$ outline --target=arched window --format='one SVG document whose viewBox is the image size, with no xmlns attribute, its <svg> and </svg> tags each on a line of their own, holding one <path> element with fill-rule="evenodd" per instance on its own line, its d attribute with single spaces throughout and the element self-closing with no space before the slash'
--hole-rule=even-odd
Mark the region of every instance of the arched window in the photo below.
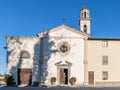
<svg viewBox="0 0 120 90">
<path fill-rule="evenodd" d="M 28 52 L 26 51 L 22 51 L 20 54 L 20 58 L 30 58 L 30 56 Z"/>
<path fill-rule="evenodd" d="M 81 13 L 81 17 L 83 18 L 83 13 Z"/>
<path fill-rule="evenodd" d="M 87 27 L 88 26 L 84 25 L 84 29 L 83 27 L 85 33 L 87 33 Z"/>
<path fill-rule="evenodd" d="M 84 18 L 86 18 L 86 12 L 84 12 Z"/>
</svg>

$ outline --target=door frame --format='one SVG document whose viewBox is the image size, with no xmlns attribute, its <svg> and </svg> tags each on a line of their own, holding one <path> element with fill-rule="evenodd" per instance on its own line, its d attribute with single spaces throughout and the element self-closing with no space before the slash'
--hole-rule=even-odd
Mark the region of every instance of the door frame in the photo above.
<svg viewBox="0 0 120 90">
<path fill-rule="evenodd" d="M 60 83 L 60 84 L 67 85 L 68 83 L 68 69 L 62 68 L 60 68 L 60 75 L 59 73 L 60 77 L 59 79 Z M 65 83 L 61 82 L 61 78 L 63 80 L 64 78 L 64 82 Z M 65 71 L 66 69 L 66 73 Z M 61 77 L 61 75 L 62 75 L 62 76 Z"/>
<path fill-rule="evenodd" d="M 66 69 L 68 69 L 68 82 L 67 80 L 68 84 L 65 85 L 70 85 L 70 81 L 69 83 L 70 78 L 70 66 L 57 66 L 57 80 L 58 80 L 57 84 L 60 85 L 60 70 L 61 68 Z"/>
<path fill-rule="evenodd" d="M 18 69 L 31 69 L 31 86 L 33 83 L 33 79 L 32 68 L 17 68 L 17 73 L 16 80 L 16 85 L 19 85 L 19 71 L 18 73 L 19 70 Z"/>
<path fill-rule="evenodd" d="M 90 85 L 94 85 L 94 71 L 89 71 L 88 74 L 88 84 Z M 93 75 L 93 83 L 90 84 L 89 81 L 90 83 L 90 75 Z"/>
</svg>

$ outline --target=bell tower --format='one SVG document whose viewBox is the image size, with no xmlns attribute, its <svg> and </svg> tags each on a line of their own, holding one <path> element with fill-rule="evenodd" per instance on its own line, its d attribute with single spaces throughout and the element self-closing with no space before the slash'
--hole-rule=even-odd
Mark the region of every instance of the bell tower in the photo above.
<svg viewBox="0 0 120 90">
<path fill-rule="evenodd" d="M 90 13 L 87 7 L 86 6 L 82 7 L 82 9 L 80 11 L 80 29 L 82 32 L 90 34 Z"/>
</svg>

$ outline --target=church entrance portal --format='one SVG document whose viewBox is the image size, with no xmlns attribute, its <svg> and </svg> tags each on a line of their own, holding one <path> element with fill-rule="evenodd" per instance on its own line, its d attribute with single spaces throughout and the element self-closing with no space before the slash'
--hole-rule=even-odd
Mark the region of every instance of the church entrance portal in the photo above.
<svg viewBox="0 0 120 90">
<path fill-rule="evenodd" d="M 57 62 L 55 65 L 57 66 L 57 75 L 58 81 L 58 85 L 69 85 L 70 84 L 69 81 L 70 77 L 71 65 L 73 64 L 67 61 L 59 61 L 61 62 Z"/>
<path fill-rule="evenodd" d="M 61 84 L 68 84 L 68 69 L 62 68 L 60 68 L 60 81 L 59 79 L 60 83 Z"/>
</svg>

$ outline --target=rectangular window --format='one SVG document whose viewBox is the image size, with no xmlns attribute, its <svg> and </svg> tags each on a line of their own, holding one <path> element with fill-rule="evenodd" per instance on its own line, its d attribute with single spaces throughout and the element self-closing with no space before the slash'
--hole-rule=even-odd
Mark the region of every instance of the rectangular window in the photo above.
<svg viewBox="0 0 120 90">
<path fill-rule="evenodd" d="M 102 56 L 102 64 L 104 65 L 108 65 L 108 56 Z"/>
<path fill-rule="evenodd" d="M 108 80 L 108 72 L 107 71 L 103 71 L 102 74 L 102 79 L 104 80 Z"/>
<path fill-rule="evenodd" d="M 102 41 L 102 46 L 104 47 L 108 47 L 108 41 Z"/>
</svg>

